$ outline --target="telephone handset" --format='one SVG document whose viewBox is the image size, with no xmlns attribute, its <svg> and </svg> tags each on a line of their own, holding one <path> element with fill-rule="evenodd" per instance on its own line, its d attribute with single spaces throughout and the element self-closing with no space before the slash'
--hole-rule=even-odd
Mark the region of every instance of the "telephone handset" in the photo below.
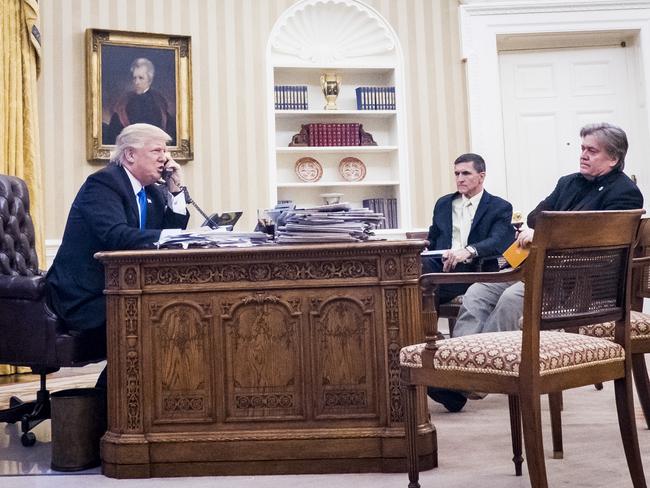
<svg viewBox="0 0 650 488">
<path fill-rule="evenodd" d="M 186 186 L 179 186 L 180 190 L 184 194 L 186 203 L 192 205 L 205 219 L 204 226 L 206 225 L 213 229 L 216 229 L 220 226 L 198 206 L 195 201 L 191 198 Z M 167 181 L 172 177 L 173 171 L 168 169 L 167 167 L 164 167 L 159 183 L 163 185 L 167 185 Z"/>
<path fill-rule="evenodd" d="M 160 184 L 167 184 L 167 181 L 171 176 L 173 172 L 165 167 L 162 172 L 161 177 L 159 181 Z"/>
</svg>

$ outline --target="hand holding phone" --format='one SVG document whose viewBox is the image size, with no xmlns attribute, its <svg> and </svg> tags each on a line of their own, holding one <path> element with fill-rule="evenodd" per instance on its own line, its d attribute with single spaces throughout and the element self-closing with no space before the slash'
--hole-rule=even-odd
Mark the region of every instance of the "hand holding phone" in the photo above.
<svg viewBox="0 0 650 488">
<path fill-rule="evenodd" d="M 182 179 L 181 168 L 179 164 L 171 158 L 171 155 L 168 151 L 166 154 L 167 159 L 165 163 L 163 172 L 161 176 L 168 188 L 170 192 L 177 192 L 181 190 L 182 186 Z"/>
</svg>

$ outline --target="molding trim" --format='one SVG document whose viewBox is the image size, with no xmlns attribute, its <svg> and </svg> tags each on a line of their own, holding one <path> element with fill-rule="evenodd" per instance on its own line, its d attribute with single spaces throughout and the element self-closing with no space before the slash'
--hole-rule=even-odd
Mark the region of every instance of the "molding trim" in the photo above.
<svg viewBox="0 0 650 488">
<path fill-rule="evenodd" d="M 528 0 L 495 2 L 490 2 L 487 0 L 461 0 L 460 3 L 463 8 L 472 15 L 502 15 L 536 13 L 573 12 L 607 10 L 636 9 L 643 9 L 650 8 L 650 2 L 647 0 L 624 0 L 619 2 L 611 0 L 575 0 L 571 1 L 551 0 L 540 1 L 538 2 Z"/>
<path fill-rule="evenodd" d="M 44 263 L 46 267 L 43 269 L 49 269 L 55 257 L 62 242 L 62 239 L 46 239 L 45 242 L 45 263 Z M 41 264 L 41 268 L 43 268 L 43 264 Z"/>
<path fill-rule="evenodd" d="M 269 39 L 272 56 L 286 63 L 293 62 L 301 64 L 310 63 L 317 65 L 340 65 L 347 62 L 354 63 L 356 59 L 379 56 L 385 61 L 387 56 L 396 56 L 396 46 L 394 34 L 383 18 L 374 10 L 355 0 L 305 0 L 296 4 L 284 12 L 276 24 Z"/>
</svg>

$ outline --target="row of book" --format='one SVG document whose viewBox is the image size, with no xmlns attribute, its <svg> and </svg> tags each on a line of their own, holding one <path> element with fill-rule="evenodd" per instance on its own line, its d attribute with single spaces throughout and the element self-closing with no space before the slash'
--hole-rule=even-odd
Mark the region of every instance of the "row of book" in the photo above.
<svg viewBox="0 0 650 488">
<path fill-rule="evenodd" d="M 369 199 L 364 199 L 362 202 L 363 207 L 368 209 L 374 212 L 383 214 L 385 218 L 384 221 L 378 224 L 377 228 L 395 229 L 399 228 L 398 223 L 397 200 L 396 198 L 373 198 Z"/>
<path fill-rule="evenodd" d="M 312 123 L 308 124 L 308 142 L 309 146 L 358 146 L 361 144 L 360 135 L 360 123 Z"/>
<path fill-rule="evenodd" d="M 275 110 L 308 110 L 308 93 L 306 85 L 274 85 L 274 94 Z"/>
<path fill-rule="evenodd" d="M 395 86 L 389 86 L 387 87 L 356 87 L 356 94 L 357 110 L 396 110 L 395 95 Z"/>
</svg>

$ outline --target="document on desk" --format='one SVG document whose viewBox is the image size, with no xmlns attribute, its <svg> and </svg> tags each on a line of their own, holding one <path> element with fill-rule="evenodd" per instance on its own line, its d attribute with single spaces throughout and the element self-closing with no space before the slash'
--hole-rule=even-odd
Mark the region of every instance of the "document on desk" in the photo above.
<svg viewBox="0 0 650 488">
<path fill-rule="evenodd" d="M 425 250 L 421 252 L 421 255 L 424 256 L 443 257 L 441 256 L 448 250 L 444 249 L 442 250 Z"/>
<path fill-rule="evenodd" d="M 191 247 L 250 247 L 267 243 L 268 241 L 268 235 L 262 232 L 236 232 L 219 229 L 213 229 L 206 227 L 200 227 L 202 228 L 183 231 L 163 237 L 154 244 L 159 248 L 176 248 L 180 247 L 184 249 Z"/>
</svg>

